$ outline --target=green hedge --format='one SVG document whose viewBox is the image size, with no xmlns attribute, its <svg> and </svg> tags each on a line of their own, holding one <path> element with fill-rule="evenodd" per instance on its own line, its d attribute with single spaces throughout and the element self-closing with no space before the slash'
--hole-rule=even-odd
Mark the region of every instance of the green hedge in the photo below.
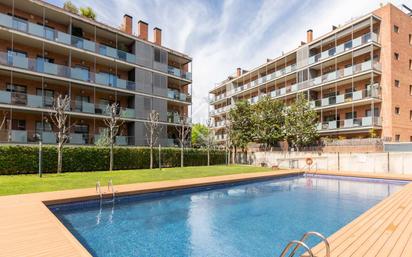
<svg viewBox="0 0 412 257">
<path fill-rule="evenodd" d="M 97 171 L 108 170 L 109 166 L 109 148 L 103 147 L 72 147 L 68 146 L 63 149 L 63 172 L 86 171 Z M 14 146 L 4 145 L 0 147 L 0 175 L 21 174 L 38 173 L 38 146 Z M 114 169 L 138 169 L 149 168 L 150 152 L 149 148 L 131 147 L 124 148 L 120 147 L 114 149 Z M 207 165 L 207 154 L 206 150 L 198 149 L 185 149 L 184 154 L 184 162 L 185 166 L 196 166 Z M 57 151 L 55 147 L 48 146 L 43 148 L 42 168 L 43 172 L 48 173 L 56 172 L 57 162 Z M 180 166 L 180 149 L 176 148 L 162 148 L 161 155 L 162 167 L 176 167 Z M 224 151 L 214 150 L 211 153 L 211 165 L 224 164 L 226 159 Z M 154 150 L 154 164 L 157 168 L 158 162 L 158 149 Z"/>
</svg>

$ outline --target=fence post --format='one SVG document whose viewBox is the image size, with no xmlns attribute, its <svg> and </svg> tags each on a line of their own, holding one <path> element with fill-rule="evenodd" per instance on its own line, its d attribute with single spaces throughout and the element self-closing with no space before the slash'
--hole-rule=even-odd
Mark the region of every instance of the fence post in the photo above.
<svg viewBox="0 0 412 257">
<path fill-rule="evenodd" d="M 38 162 L 39 162 L 38 168 L 38 172 L 40 179 L 42 176 L 42 142 L 40 139 L 39 143 L 39 147 L 38 160 L 39 158 Z"/>
</svg>

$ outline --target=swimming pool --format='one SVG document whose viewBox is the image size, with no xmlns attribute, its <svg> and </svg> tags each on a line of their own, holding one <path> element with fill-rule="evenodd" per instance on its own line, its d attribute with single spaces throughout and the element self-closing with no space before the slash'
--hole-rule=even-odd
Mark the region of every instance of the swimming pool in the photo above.
<svg viewBox="0 0 412 257">
<path fill-rule="evenodd" d="M 327 236 L 332 234 L 384 198 L 401 188 L 406 183 L 398 181 L 345 178 L 329 176 L 304 176 L 300 175 L 269 180 L 170 191 L 117 198 L 114 202 L 106 201 L 92 201 L 49 206 L 52 211 L 84 246 L 95 256 L 239 256 L 277 256 L 289 241 L 300 238 L 302 234 L 308 231 L 317 231 Z M 317 241 L 309 241 L 310 246 L 314 246 Z"/>
</svg>

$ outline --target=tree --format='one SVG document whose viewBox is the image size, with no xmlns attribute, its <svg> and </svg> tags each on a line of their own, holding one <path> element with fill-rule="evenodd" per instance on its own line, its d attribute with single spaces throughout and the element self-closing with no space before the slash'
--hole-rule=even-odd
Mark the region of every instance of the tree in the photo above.
<svg viewBox="0 0 412 257">
<path fill-rule="evenodd" d="M 238 101 L 235 106 L 229 111 L 228 118 L 230 125 L 228 132 L 232 149 L 233 150 L 232 161 L 234 163 L 237 148 L 241 148 L 244 152 L 248 143 L 253 141 L 253 136 L 255 129 L 255 125 L 253 121 L 253 111 L 251 105 L 246 101 Z"/>
<path fill-rule="evenodd" d="M 0 116 L 1 117 L 0 120 L 0 130 L 2 130 L 4 126 L 5 128 L 7 121 L 8 113 L 7 111 L 3 111 L 2 114 L 2 116 Z"/>
<path fill-rule="evenodd" d="M 80 7 L 80 11 L 81 15 L 87 18 L 89 18 L 93 20 L 96 20 L 96 14 L 94 10 L 90 7 Z"/>
<path fill-rule="evenodd" d="M 64 144 L 66 144 L 70 136 L 70 129 L 71 127 L 69 123 L 68 117 L 67 110 L 70 110 L 70 106 L 71 100 L 69 96 L 62 97 L 60 94 L 55 100 L 53 106 L 53 112 L 50 113 L 50 117 L 57 130 L 56 134 L 57 140 L 58 163 L 57 166 L 57 173 L 61 173 L 62 169 L 62 152 Z"/>
<path fill-rule="evenodd" d="M 74 14 L 78 14 L 79 12 L 78 8 L 70 1 L 66 1 L 63 6 L 63 10 L 64 9 Z"/>
<path fill-rule="evenodd" d="M 113 171 L 113 150 L 115 142 L 116 137 L 119 131 L 119 129 L 123 122 L 120 119 L 119 111 L 119 107 L 118 103 L 114 103 L 112 104 L 107 106 L 106 111 L 106 112 L 109 116 L 108 118 L 104 119 L 104 122 L 108 130 L 109 134 L 110 157 L 109 171 Z"/>
<path fill-rule="evenodd" d="M 206 144 L 205 140 L 207 137 L 206 135 L 209 133 L 208 128 L 208 127 L 202 124 L 198 123 L 199 124 L 194 124 L 192 128 L 191 138 L 191 142 L 193 147 L 202 147 L 206 146 Z"/>
<path fill-rule="evenodd" d="M 109 132 L 107 128 L 100 130 L 100 132 L 98 138 L 95 143 L 95 145 L 102 147 L 106 147 L 110 146 L 110 137 Z"/>
<path fill-rule="evenodd" d="M 286 138 L 297 151 L 302 147 L 310 144 L 314 142 L 318 137 L 318 133 L 316 127 L 316 123 L 317 115 L 315 110 L 310 107 L 309 103 L 302 94 L 298 94 L 296 98 L 295 102 L 285 110 L 286 115 L 285 118 L 285 124 L 284 129 Z"/>
<path fill-rule="evenodd" d="M 176 125 L 175 127 L 178 133 L 178 139 L 180 144 L 181 150 L 181 167 L 185 166 L 184 165 L 184 148 L 187 142 L 188 136 L 190 132 L 190 127 L 189 118 L 187 117 L 183 117 L 183 115 L 180 119 L 180 121 L 179 125 Z"/>
<path fill-rule="evenodd" d="M 210 149 L 215 143 L 214 139 L 215 141 L 213 126 L 212 119 L 208 119 L 207 122 L 207 133 L 206 133 L 201 136 L 205 139 L 202 140 L 206 143 L 207 153 L 207 166 L 211 165 L 210 164 Z"/>
<path fill-rule="evenodd" d="M 146 137 L 147 138 L 147 142 L 150 148 L 150 169 L 154 168 L 153 167 L 153 149 L 155 145 L 158 140 L 159 134 L 161 128 L 159 122 L 159 114 L 157 111 L 153 110 L 149 113 L 148 118 L 148 122 L 145 123 L 145 125 L 147 130 Z"/>
<path fill-rule="evenodd" d="M 285 120 L 284 111 L 284 104 L 280 101 L 274 100 L 267 96 L 261 100 L 253 106 L 253 121 L 256 127 L 253 136 L 256 142 L 263 143 L 266 147 L 273 146 L 278 142 L 284 139 L 284 131 L 283 129 Z"/>
</svg>

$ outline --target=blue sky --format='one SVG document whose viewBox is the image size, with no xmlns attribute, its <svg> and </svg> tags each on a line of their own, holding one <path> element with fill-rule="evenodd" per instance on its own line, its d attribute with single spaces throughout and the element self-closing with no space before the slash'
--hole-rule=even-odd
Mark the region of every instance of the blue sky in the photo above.
<svg viewBox="0 0 412 257">
<path fill-rule="evenodd" d="M 162 29 L 162 38 L 164 46 L 186 53 L 193 57 L 193 121 L 198 122 L 204 122 L 207 118 L 208 105 L 207 101 L 208 91 L 217 83 L 233 73 L 237 67 L 251 69 L 266 62 L 266 58 L 274 58 L 297 47 L 301 41 L 306 40 L 306 32 L 309 28 L 313 29 L 315 38 L 331 30 L 332 25 L 344 24 L 351 19 L 365 14 L 379 7 L 380 3 L 387 1 L 371 0 L 264 0 L 150 0 L 71 0 L 78 6 L 92 6 L 95 10 L 99 21 L 115 26 L 119 26 L 125 13 L 133 16 L 135 30 L 138 20 L 143 20 L 149 23 L 149 38 L 151 40 L 153 27 L 158 27 Z M 64 0 L 46 0 L 58 6 L 63 6 Z M 391 1 L 395 5 L 400 5 L 403 1 Z"/>
</svg>

